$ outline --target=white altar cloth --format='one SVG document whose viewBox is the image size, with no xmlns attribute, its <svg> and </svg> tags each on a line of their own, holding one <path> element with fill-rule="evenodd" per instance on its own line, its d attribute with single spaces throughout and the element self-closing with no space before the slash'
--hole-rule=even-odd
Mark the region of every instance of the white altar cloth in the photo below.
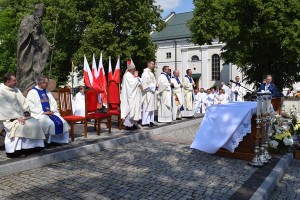
<svg viewBox="0 0 300 200">
<path fill-rule="evenodd" d="M 243 139 L 246 134 L 251 132 L 251 120 L 252 116 L 256 113 L 257 102 L 234 102 L 232 103 L 222 104 L 209 107 L 203 119 L 199 129 L 191 145 L 191 148 L 200 150 L 209 153 L 214 154 L 222 147 L 234 153 L 234 150 Z"/>
</svg>

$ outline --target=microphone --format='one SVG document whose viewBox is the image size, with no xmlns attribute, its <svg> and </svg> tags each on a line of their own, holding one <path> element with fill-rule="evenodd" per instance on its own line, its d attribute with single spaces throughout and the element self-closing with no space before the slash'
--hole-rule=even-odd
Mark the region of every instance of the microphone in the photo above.
<svg viewBox="0 0 300 200">
<path fill-rule="evenodd" d="M 229 81 L 231 82 L 239 86 L 240 86 L 240 83 L 238 83 L 232 80 Z"/>
</svg>

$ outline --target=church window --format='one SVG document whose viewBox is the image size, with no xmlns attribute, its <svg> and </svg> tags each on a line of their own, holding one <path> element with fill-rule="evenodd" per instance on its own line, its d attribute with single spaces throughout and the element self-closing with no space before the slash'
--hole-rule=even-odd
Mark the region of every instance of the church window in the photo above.
<svg viewBox="0 0 300 200">
<path fill-rule="evenodd" d="M 166 54 L 166 58 L 169 59 L 171 58 L 171 52 L 167 52 Z"/>
<path fill-rule="evenodd" d="M 220 56 L 218 54 L 214 54 L 213 56 L 212 54 L 212 80 L 220 80 Z"/>
<path fill-rule="evenodd" d="M 199 61 L 199 57 L 197 55 L 193 55 L 191 58 L 191 61 Z"/>
</svg>

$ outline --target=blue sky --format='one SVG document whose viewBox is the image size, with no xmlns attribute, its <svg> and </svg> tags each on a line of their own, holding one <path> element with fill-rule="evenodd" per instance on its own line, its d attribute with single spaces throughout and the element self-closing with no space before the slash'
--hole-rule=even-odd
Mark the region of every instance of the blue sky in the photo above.
<svg viewBox="0 0 300 200">
<path fill-rule="evenodd" d="M 157 4 L 161 6 L 164 11 L 162 14 L 162 17 L 165 17 L 173 11 L 177 13 L 187 12 L 192 11 L 194 7 L 193 2 L 193 0 L 156 0 Z"/>
</svg>

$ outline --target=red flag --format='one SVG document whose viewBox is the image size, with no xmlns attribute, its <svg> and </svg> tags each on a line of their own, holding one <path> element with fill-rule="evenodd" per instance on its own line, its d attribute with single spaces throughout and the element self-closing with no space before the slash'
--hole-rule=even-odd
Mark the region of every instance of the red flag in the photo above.
<svg viewBox="0 0 300 200">
<path fill-rule="evenodd" d="M 118 83 L 120 83 L 120 57 L 119 57 L 115 68 L 113 76 L 113 80 L 114 80 Z"/>
<path fill-rule="evenodd" d="M 96 64 L 95 55 L 93 54 L 92 70 L 93 81 L 92 86 L 98 93 L 101 93 L 102 90 L 100 86 L 101 85 L 97 80 L 95 75 L 97 75 L 96 73 L 98 72 Z"/>
<path fill-rule="evenodd" d="M 85 54 L 84 56 L 84 82 L 87 87 L 92 87 L 93 83 L 93 77 L 88 63 Z"/>
<path fill-rule="evenodd" d="M 111 63 L 111 58 L 109 55 L 109 64 L 108 77 L 108 82 L 111 80 L 113 80 L 112 68 Z"/>
<path fill-rule="evenodd" d="M 100 59 L 98 68 L 98 72 L 99 76 L 97 78 L 97 82 L 98 80 L 102 89 L 101 96 L 103 104 L 107 105 L 107 92 L 106 87 L 107 89 L 107 83 L 104 69 L 103 67 L 102 54 L 101 52 Z"/>
</svg>

